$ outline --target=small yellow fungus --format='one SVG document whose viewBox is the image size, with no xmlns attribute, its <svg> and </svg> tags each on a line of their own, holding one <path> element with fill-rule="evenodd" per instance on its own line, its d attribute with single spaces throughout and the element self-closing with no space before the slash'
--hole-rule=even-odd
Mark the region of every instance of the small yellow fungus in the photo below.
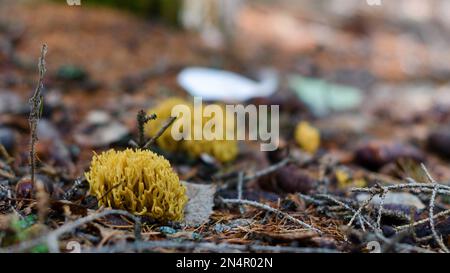
<svg viewBox="0 0 450 273">
<path fill-rule="evenodd" d="M 177 175 L 172 169 L 170 163 L 165 158 L 147 150 L 138 150 L 127 149 L 122 151 L 109 150 L 93 157 L 89 172 L 85 173 L 86 178 L 90 185 L 90 193 L 96 196 L 98 200 L 99 206 L 105 206 L 113 208 L 126 210 L 137 215 L 144 215 L 160 221 L 179 221 L 183 219 L 184 215 L 184 208 L 187 202 L 186 188 L 181 184 Z"/>
<path fill-rule="evenodd" d="M 183 128 L 184 133 L 191 138 L 178 141 L 174 139 L 171 133 L 172 126 L 168 128 L 156 142 L 158 146 L 165 150 L 170 152 L 179 151 L 185 152 L 191 156 L 196 158 L 204 153 L 210 155 L 219 161 L 224 163 L 232 161 L 235 159 L 238 153 L 238 145 L 236 140 L 226 140 L 226 133 L 230 131 L 234 133 L 234 123 L 227 123 L 226 120 L 235 117 L 227 116 L 223 118 L 214 119 L 214 116 L 210 117 L 206 117 L 202 115 L 196 115 L 195 110 L 202 114 L 204 109 L 200 107 L 196 108 L 190 103 L 180 98 L 174 98 L 167 99 L 159 103 L 158 106 L 148 111 L 149 114 L 156 113 L 157 119 L 146 124 L 146 134 L 153 137 L 166 120 L 172 116 L 172 108 L 177 105 L 183 105 L 188 107 L 190 111 L 190 117 L 179 117 L 180 119 L 185 118 L 190 118 L 190 128 Z M 203 129 L 213 118 L 215 122 L 211 129 L 220 139 L 209 140 L 212 138 L 208 137 Z M 201 139 L 195 139 L 195 134 L 194 130 L 201 130 L 200 135 Z M 221 104 L 222 111 L 226 115 L 225 107 Z M 202 125 L 196 127 L 195 124 Z"/>
<path fill-rule="evenodd" d="M 183 142 L 184 149 L 190 156 L 197 157 L 204 153 L 212 156 L 216 159 L 221 162 L 229 162 L 233 161 L 236 157 L 238 153 L 238 147 L 236 141 L 226 140 L 216 140 L 212 141 L 202 140 L 187 140 Z"/>
<path fill-rule="evenodd" d="M 350 186 L 361 188 L 362 187 L 366 187 L 367 183 L 365 179 L 363 178 L 354 178 L 346 171 L 341 169 L 337 169 L 339 170 L 336 170 L 335 175 L 337 182 L 338 188 L 343 189 L 344 189 Z"/>
<path fill-rule="evenodd" d="M 153 136 L 157 133 L 167 120 L 171 117 L 172 108 L 178 105 L 190 105 L 187 101 L 177 97 L 173 97 L 165 100 L 159 103 L 156 108 L 150 109 L 147 113 L 150 115 L 154 113 L 157 117 L 157 120 L 152 120 L 145 125 L 145 131 L 148 136 Z M 181 143 L 173 138 L 171 134 L 171 130 L 172 126 L 169 126 L 166 130 L 156 141 L 157 145 L 163 149 L 167 151 L 172 152 L 179 150 Z"/>
<path fill-rule="evenodd" d="M 298 124 L 295 131 L 295 139 L 300 148 L 309 153 L 310 153 L 314 154 L 318 149 L 320 145 L 320 134 L 319 130 L 312 126 L 307 122 L 302 121 Z"/>
<path fill-rule="evenodd" d="M 194 122 L 198 121 L 198 124 L 202 124 L 202 128 L 207 124 L 214 119 L 214 116 L 210 117 L 198 116 L 192 115 L 191 125 L 192 131 L 190 132 L 191 140 L 184 140 L 182 146 L 185 151 L 190 155 L 194 157 L 198 157 L 204 153 L 212 156 L 221 162 L 229 162 L 234 160 L 238 153 L 238 146 L 236 140 L 226 140 L 227 133 L 230 132 L 234 135 L 234 123 L 227 123 L 227 119 L 232 119 L 235 117 L 230 115 L 228 116 L 223 105 L 219 105 L 224 115 L 225 116 L 218 119 L 215 119 L 216 123 L 211 129 L 211 134 L 214 134 L 220 138 L 215 140 L 206 140 L 213 138 L 206 131 L 202 131 L 202 140 L 194 140 L 194 131 L 195 129 Z M 192 111 L 203 111 L 203 109 L 195 109 Z M 197 119 L 201 118 L 201 120 Z"/>
</svg>

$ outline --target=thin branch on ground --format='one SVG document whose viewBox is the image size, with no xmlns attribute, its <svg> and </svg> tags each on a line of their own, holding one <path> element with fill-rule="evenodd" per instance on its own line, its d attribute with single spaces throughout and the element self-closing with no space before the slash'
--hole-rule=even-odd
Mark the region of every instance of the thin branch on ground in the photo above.
<svg viewBox="0 0 450 273">
<path fill-rule="evenodd" d="M 387 238 L 383 236 L 381 232 L 375 232 L 375 234 L 376 238 L 385 244 L 386 244 L 386 247 L 384 247 L 384 252 L 388 252 L 390 248 L 391 249 L 395 249 L 394 250 L 399 252 L 404 251 L 410 252 L 425 253 L 434 253 L 433 251 L 419 247 L 403 243 L 400 243 L 401 239 L 403 239 L 406 234 L 407 233 L 401 233 L 397 234 L 394 238 Z"/>
<path fill-rule="evenodd" d="M 434 179 L 431 175 L 427 169 L 424 164 L 421 164 L 421 167 L 425 173 L 427 178 L 431 182 L 434 187 L 432 193 L 429 204 L 429 221 L 433 236 L 435 240 L 439 246 L 444 252 L 448 253 L 449 251 L 447 247 L 444 243 L 441 236 L 437 233 L 434 220 L 434 212 L 435 202 L 437 194 L 439 184 Z"/>
<path fill-rule="evenodd" d="M 357 216 L 358 217 L 359 217 L 361 213 L 369 204 L 374 197 L 376 195 L 371 195 L 368 199 L 363 202 L 363 203 L 359 208 L 354 214 L 351 219 L 347 225 L 349 227 L 351 227 L 353 223 Z"/>
<path fill-rule="evenodd" d="M 399 226 L 395 228 L 398 232 L 399 231 L 410 228 L 411 227 L 416 227 L 423 224 L 430 222 L 430 218 L 426 218 L 426 219 L 421 220 L 410 224 Z M 434 220 L 445 216 L 450 215 L 450 209 L 436 214 L 433 217 Z"/>
<path fill-rule="evenodd" d="M 138 141 L 139 147 L 143 147 L 145 144 L 145 136 L 144 132 L 145 124 L 151 120 L 155 120 L 157 118 L 156 114 L 153 113 L 152 115 L 148 116 L 145 112 L 144 110 L 140 110 L 137 115 L 138 132 L 139 134 Z"/>
<path fill-rule="evenodd" d="M 407 225 L 399 226 L 395 228 L 398 234 L 408 229 L 413 229 L 419 225 L 427 223 L 430 223 L 431 233 L 432 231 L 432 237 L 437 243 L 442 251 L 448 253 L 449 251 L 442 238 L 437 232 L 435 224 L 435 220 L 439 218 L 450 214 L 450 210 L 443 211 L 435 215 L 434 212 L 436 198 L 438 194 L 450 196 L 450 186 L 444 185 L 437 182 L 431 175 L 423 163 L 421 167 L 425 174 L 427 179 L 431 183 L 419 183 L 411 178 L 406 179 L 408 183 L 385 186 L 376 185 L 375 187 L 367 188 L 355 188 L 351 190 L 354 192 L 361 192 L 368 193 L 370 196 L 368 200 L 370 200 L 377 195 L 380 195 L 381 199 L 377 220 L 377 228 L 381 228 L 381 216 L 383 211 L 384 198 L 387 193 L 391 191 L 408 190 L 413 191 L 416 193 L 430 193 L 431 195 L 429 203 L 429 209 L 428 218 L 411 223 Z M 367 200 L 360 208 L 361 211 L 364 206 L 366 206 Z M 357 214 L 356 213 L 352 219 L 353 221 Z"/>
<path fill-rule="evenodd" d="M 0 143 L 0 156 L 3 157 L 8 165 L 11 165 L 15 160 L 14 158 L 10 156 L 3 144 Z"/>
<path fill-rule="evenodd" d="M 0 253 L 8 252 L 22 252 L 34 247 L 40 244 L 45 243 L 49 248 L 49 252 L 59 252 L 59 245 L 58 240 L 61 235 L 71 232 L 77 228 L 88 223 L 103 217 L 110 215 L 122 215 L 131 218 L 135 223 L 135 237 L 137 241 L 141 239 L 141 222 L 140 218 L 126 211 L 120 210 L 103 210 L 105 211 L 98 212 L 65 224 L 50 232 L 45 235 L 33 240 L 23 242 L 18 245 L 6 248 L 7 249 L 0 249 Z"/>
<path fill-rule="evenodd" d="M 288 164 L 294 161 L 292 157 L 288 157 L 283 160 L 279 162 L 264 169 L 258 171 L 253 174 L 243 177 L 242 182 L 245 183 L 245 182 L 260 178 L 260 177 L 265 176 L 278 170 L 282 168 Z M 224 189 L 235 186 L 239 182 L 239 178 L 234 178 L 225 182 L 220 188 L 220 189 Z"/>
<path fill-rule="evenodd" d="M 431 193 L 436 185 L 420 183 L 415 182 L 417 183 L 413 183 L 399 184 L 386 186 L 366 188 L 352 188 L 351 191 L 354 192 L 359 192 L 372 194 L 374 195 L 381 194 L 383 190 L 391 191 L 402 190 L 419 190 L 422 192 L 426 192 Z M 450 195 L 450 187 L 445 185 L 439 184 L 437 185 L 438 191 L 436 191 L 440 194 L 446 195 Z"/>
<path fill-rule="evenodd" d="M 253 201 L 248 200 L 230 199 L 222 199 L 222 202 L 226 204 L 248 205 L 251 206 L 265 210 L 284 217 L 292 222 L 300 225 L 309 230 L 314 231 L 320 234 L 323 234 L 323 232 L 317 228 L 314 227 L 286 213 L 276 209 L 268 205 Z"/>
<path fill-rule="evenodd" d="M 9 179 L 14 179 L 15 177 L 15 175 L 1 169 L 0 170 L 0 177 L 3 177 Z"/>
<path fill-rule="evenodd" d="M 336 198 L 328 194 L 320 194 L 316 196 L 319 197 L 320 197 L 328 200 L 335 203 L 340 206 L 347 210 L 355 214 L 358 212 L 356 210 L 345 203 L 336 199 Z M 360 223 L 361 227 L 363 231 L 366 231 L 364 222 L 365 223 L 373 230 L 375 230 L 375 228 L 373 225 L 369 220 L 365 219 L 365 217 L 360 214 L 358 216 L 358 220 Z"/>
</svg>

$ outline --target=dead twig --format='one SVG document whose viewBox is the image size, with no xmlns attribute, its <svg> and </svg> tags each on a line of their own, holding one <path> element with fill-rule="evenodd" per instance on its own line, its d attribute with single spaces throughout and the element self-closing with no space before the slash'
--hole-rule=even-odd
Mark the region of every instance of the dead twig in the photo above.
<svg viewBox="0 0 450 273">
<path fill-rule="evenodd" d="M 410 224 L 409 224 L 396 227 L 394 228 L 398 231 L 399 231 L 410 228 L 411 227 L 416 227 L 420 225 L 428 223 L 430 221 L 430 217 L 427 218 Z M 433 219 L 435 220 L 442 217 L 449 215 L 450 215 L 450 209 L 433 215 Z"/>
<path fill-rule="evenodd" d="M 421 167 L 425 173 L 428 180 L 432 183 L 434 187 L 432 193 L 429 204 L 429 221 L 433 236 L 435 240 L 439 246 L 444 252 L 448 253 L 449 251 L 447 247 L 444 243 L 441 236 L 437 234 L 437 233 L 434 220 L 434 213 L 435 201 L 438 189 L 439 184 L 437 183 L 428 171 L 424 164 L 421 164 Z"/>
<path fill-rule="evenodd" d="M 431 183 L 418 183 L 413 179 L 409 177 L 406 181 L 409 183 L 385 186 L 376 185 L 375 187 L 367 188 L 352 189 L 353 192 L 364 192 L 370 195 L 369 199 L 365 201 L 358 211 L 353 217 L 349 224 L 351 224 L 356 217 L 373 197 L 380 194 L 381 200 L 377 220 L 377 229 L 379 232 L 381 225 L 381 216 L 383 212 L 383 206 L 385 195 L 390 191 L 408 190 L 413 191 L 416 193 L 430 193 L 431 195 L 429 203 L 429 211 L 428 218 L 395 228 L 398 234 L 406 229 L 412 229 L 416 226 L 430 222 L 432 237 L 437 243 L 442 251 L 448 253 L 449 251 L 442 238 L 438 233 L 435 226 L 435 219 L 450 214 L 450 210 L 444 211 L 435 215 L 434 212 L 436 198 L 438 194 L 450 196 L 450 187 L 439 183 L 433 178 L 423 163 L 421 167 L 425 174 L 427 179 Z"/>
<path fill-rule="evenodd" d="M 137 148 L 142 148 L 145 144 L 145 136 L 144 132 L 145 126 L 146 123 L 157 118 L 156 114 L 147 115 L 144 110 L 140 110 L 136 116 L 138 133 L 138 139 L 137 144 L 134 140 L 130 140 L 129 144 Z"/>
<path fill-rule="evenodd" d="M 359 217 L 364 208 L 368 206 L 370 202 L 374 197 L 376 195 L 371 195 L 368 199 L 363 202 L 363 203 L 359 208 L 354 214 L 351 219 L 347 225 L 349 227 L 351 227 L 353 223 L 357 216 L 358 217 Z"/>
<path fill-rule="evenodd" d="M 8 172 L 1 169 L 0 170 L 0 176 L 8 179 L 14 179 L 15 177 L 14 175 Z"/>
<path fill-rule="evenodd" d="M 386 197 L 387 193 L 388 192 L 384 191 L 380 194 L 380 202 L 378 211 L 377 222 L 377 228 L 381 233 L 381 221 L 384 205 L 384 204 Z"/>
<path fill-rule="evenodd" d="M 177 118 L 178 117 L 170 117 L 156 134 L 155 136 L 154 136 L 148 141 L 144 144 L 143 149 L 147 149 L 163 134 L 173 123 Z"/>
<path fill-rule="evenodd" d="M 92 214 L 86 217 L 80 218 L 75 221 L 67 223 L 54 230 L 50 232 L 45 235 L 33 240 L 23 242 L 16 246 L 9 247 L 5 249 L 0 249 L 0 253 L 5 252 L 20 252 L 28 250 L 40 244 L 45 243 L 49 248 L 49 252 L 59 252 L 59 245 L 58 240 L 60 236 L 64 234 L 72 231 L 81 226 L 98 219 L 110 215 L 122 215 L 131 218 L 135 223 L 135 236 L 136 240 L 141 240 L 141 222 L 140 218 L 126 211 L 120 210 L 104 210 L 104 211 Z"/>
<path fill-rule="evenodd" d="M 237 190 L 238 196 L 238 200 L 242 200 L 243 190 L 243 184 L 244 172 L 239 172 L 238 179 Z M 244 207 L 241 205 L 240 204 L 239 209 L 241 214 L 243 214 L 245 211 Z"/>
<path fill-rule="evenodd" d="M 3 144 L 0 143 L 0 156 L 3 157 L 8 165 L 11 165 L 15 160 L 14 158 L 10 156 Z"/>
<path fill-rule="evenodd" d="M 389 191 L 406 190 L 419 190 L 422 192 L 426 192 L 430 193 L 433 191 L 434 187 L 438 187 L 437 193 L 450 196 L 450 187 L 442 184 L 435 185 L 420 183 L 407 183 L 405 184 L 401 184 L 378 187 L 364 188 L 352 188 L 351 191 L 354 192 L 362 192 L 372 194 L 374 195 L 381 194 L 383 190 Z"/>
<path fill-rule="evenodd" d="M 314 231 L 320 234 L 323 234 L 323 232 L 317 228 L 314 227 L 288 214 L 267 205 L 253 201 L 248 200 L 230 199 L 222 199 L 222 202 L 226 204 L 251 205 L 249 206 L 251 206 L 265 210 L 284 217 L 292 222 L 300 225 L 309 230 Z"/>
<path fill-rule="evenodd" d="M 358 212 L 356 210 L 345 203 L 339 200 L 328 194 L 320 194 L 316 196 L 319 197 L 320 197 L 328 200 L 335 203 L 340 206 L 349 211 L 355 214 Z M 366 231 L 364 222 L 365 223 L 373 230 L 375 230 L 375 228 L 372 223 L 363 216 L 360 213 L 358 216 L 358 221 L 360 222 L 361 228 L 364 231 Z"/>
<path fill-rule="evenodd" d="M 293 162 L 293 158 L 289 157 L 275 164 L 270 166 L 269 167 L 256 172 L 254 174 L 243 177 L 242 182 L 243 183 L 256 179 L 269 174 L 276 171 L 285 166 L 289 163 Z M 225 182 L 220 188 L 222 190 L 231 187 L 235 186 L 239 182 L 239 178 L 234 178 Z"/>
<path fill-rule="evenodd" d="M 136 141 L 132 140 L 129 141 L 129 144 L 134 147 L 144 149 L 149 149 L 152 144 L 171 126 L 176 119 L 178 117 L 173 117 L 169 118 L 166 122 L 160 129 L 155 136 L 154 136 L 149 140 L 145 143 L 144 130 L 144 126 L 148 121 L 156 119 L 156 114 L 153 114 L 149 116 L 148 117 L 142 109 L 137 115 L 138 125 L 139 139 L 137 144 Z"/>
<path fill-rule="evenodd" d="M 43 107 L 43 96 L 42 91 L 44 88 L 44 82 L 43 84 L 45 73 L 46 73 L 45 58 L 47 51 L 47 46 L 45 43 L 42 47 L 38 65 L 39 73 L 39 78 L 37 86 L 32 96 L 29 101 L 30 107 L 31 109 L 29 117 L 30 133 L 30 150 L 29 155 L 30 165 L 31 179 L 33 186 L 35 181 L 36 156 L 35 151 L 35 144 L 38 140 L 37 133 L 37 125 L 41 116 Z"/>
<path fill-rule="evenodd" d="M 375 237 L 386 245 L 383 250 L 382 252 L 387 252 L 391 249 L 392 249 L 399 252 L 404 251 L 410 252 L 425 253 L 435 253 L 432 251 L 419 247 L 399 242 L 406 236 L 406 233 L 402 233 L 398 234 L 393 238 L 387 238 L 382 235 L 382 233 L 376 232 L 375 233 Z"/>
</svg>

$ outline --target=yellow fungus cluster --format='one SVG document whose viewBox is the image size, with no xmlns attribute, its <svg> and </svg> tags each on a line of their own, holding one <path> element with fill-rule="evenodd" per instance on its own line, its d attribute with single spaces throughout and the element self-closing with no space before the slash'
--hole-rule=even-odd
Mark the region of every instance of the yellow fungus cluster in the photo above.
<svg viewBox="0 0 450 273">
<path fill-rule="evenodd" d="M 357 178 L 353 177 L 350 173 L 344 170 L 340 169 L 339 169 L 335 171 L 335 177 L 337 181 L 337 184 L 338 188 L 343 189 L 347 188 L 350 186 L 360 188 L 368 186 L 367 185 L 367 181 L 363 178 Z"/>
<path fill-rule="evenodd" d="M 184 208 L 187 202 L 186 188 L 181 184 L 177 175 L 172 169 L 170 163 L 165 158 L 147 150 L 136 150 L 129 149 L 122 151 L 109 150 L 93 157 L 89 172 L 85 173 L 86 178 L 90 185 L 90 193 L 96 196 L 98 200 L 99 206 L 105 206 L 113 208 L 126 210 L 137 215 L 144 215 L 160 221 L 179 221 L 183 219 L 184 215 Z"/>
<path fill-rule="evenodd" d="M 313 154 L 317 151 L 320 146 L 320 134 L 319 130 L 312 126 L 307 122 L 303 121 L 298 124 L 295 130 L 295 139 L 300 148 L 309 153 Z"/>
<path fill-rule="evenodd" d="M 227 116 L 223 119 L 217 119 L 215 121 L 222 120 L 222 124 L 217 124 L 213 128 L 216 133 L 222 139 L 210 140 L 211 138 L 205 135 L 202 129 L 213 117 L 196 116 L 193 112 L 198 111 L 202 113 L 203 109 L 194 109 L 193 104 L 179 98 L 170 98 L 161 102 L 154 108 L 148 111 L 149 114 L 155 113 L 158 117 L 157 120 L 148 122 L 145 129 L 147 136 L 154 136 L 168 118 L 172 117 L 172 108 L 177 105 L 183 105 L 188 107 L 191 113 L 190 117 L 186 117 L 180 116 L 179 119 L 186 118 L 190 118 L 191 128 L 183 128 L 184 133 L 190 136 L 190 139 L 186 139 L 179 141 L 175 140 L 172 136 L 170 127 L 165 131 L 161 137 L 157 139 L 156 143 L 163 149 L 170 152 L 177 151 L 182 151 L 194 157 L 198 157 L 203 153 L 211 155 L 219 161 L 223 163 L 233 161 L 236 157 L 238 153 L 238 145 L 236 140 L 226 140 L 226 134 L 230 131 L 234 133 L 234 128 L 227 124 L 226 120 L 235 117 Z M 194 137 L 195 124 L 201 124 L 201 139 L 197 141 Z M 225 107 L 221 106 L 223 113 L 226 114 Z"/>
</svg>

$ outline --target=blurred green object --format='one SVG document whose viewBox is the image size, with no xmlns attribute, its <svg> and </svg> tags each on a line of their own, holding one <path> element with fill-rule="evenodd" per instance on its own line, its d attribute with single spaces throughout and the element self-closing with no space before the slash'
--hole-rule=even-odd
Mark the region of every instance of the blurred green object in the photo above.
<svg viewBox="0 0 450 273">
<path fill-rule="evenodd" d="M 87 78 L 87 74 L 85 70 L 77 66 L 69 65 L 63 65 L 58 69 L 57 73 L 57 77 L 60 79 L 69 81 L 82 81 L 86 79 Z"/>
<path fill-rule="evenodd" d="M 357 108 L 362 102 L 362 91 L 356 88 L 350 86 L 334 84 L 321 79 L 313 78 L 309 78 L 296 75 L 289 77 L 289 86 L 293 89 L 300 99 L 310 107 L 314 114 L 320 116 L 328 114 L 334 111 L 345 111 Z"/>
<path fill-rule="evenodd" d="M 128 0 L 130 1 L 122 0 L 81 0 L 81 5 L 104 6 L 108 6 L 116 8 L 122 10 L 127 10 L 131 12 L 147 18 L 157 19 L 169 24 L 176 26 L 180 25 L 179 24 L 179 13 L 181 12 L 182 4 L 182 0 Z M 53 0 L 59 2 L 63 2 L 60 0 Z"/>
</svg>

